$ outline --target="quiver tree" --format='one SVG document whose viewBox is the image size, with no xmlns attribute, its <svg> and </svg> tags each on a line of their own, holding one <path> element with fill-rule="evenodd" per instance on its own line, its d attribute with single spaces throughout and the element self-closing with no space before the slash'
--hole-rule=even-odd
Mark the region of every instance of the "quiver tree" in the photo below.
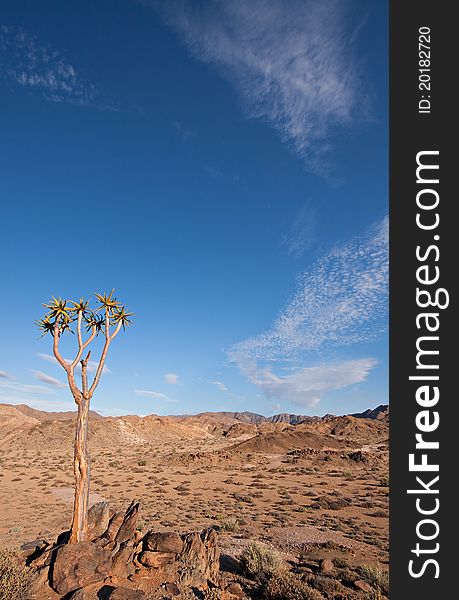
<svg viewBox="0 0 459 600">
<path fill-rule="evenodd" d="M 74 452 L 75 493 L 70 538 L 71 543 L 84 541 L 86 536 L 90 480 L 90 459 L 88 449 L 88 421 L 90 401 L 99 383 L 104 367 L 109 347 L 111 343 L 121 330 L 131 323 L 130 318 L 131 314 L 113 297 L 113 290 L 108 294 L 95 294 L 98 305 L 94 311 L 89 308 L 89 302 L 82 298 L 78 302 L 53 298 L 49 304 L 43 304 L 49 311 L 37 323 L 44 335 L 48 333 L 53 337 L 53 352 L 56 359 L 66 372 L 69 387 L 78 408 Z M 78 348 L 74 360 L 65 360 L 60 353 L 59 344 L 62 337 L 66 332 L 75 333 L 71 327 L 75 328 Z M 92 382 L 88 382 L 88 365 L 91 354 L 90 345 L 99 334 L 105 336 L 103 347 Z M 81 370 L 81 387 L 76 383 L 75 370 L 80 364 Z M 83 340 L 83 328 L 86 329 L 87 340 Z"/>
</svg>

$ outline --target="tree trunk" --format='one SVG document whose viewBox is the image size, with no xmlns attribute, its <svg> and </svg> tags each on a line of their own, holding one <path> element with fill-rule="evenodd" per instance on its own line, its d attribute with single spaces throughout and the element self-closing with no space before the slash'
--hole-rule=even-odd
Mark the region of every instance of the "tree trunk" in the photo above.
<svg viewBox="0 0 459 600">
<path fill-rule="evenodd" d="M 75 491 L 73 515 L 70 538 L 69 542 L 73 543 L 84 541 L 87 533 L 87 524 L 89 497 L 90 477 L 90 459 L 87 445 L 89 408 L 90 400 L 89 398 L 82 397 L 80 402 L 78 402 L 78 412 L 76 430 L 74 456 Z"/>
</svg>

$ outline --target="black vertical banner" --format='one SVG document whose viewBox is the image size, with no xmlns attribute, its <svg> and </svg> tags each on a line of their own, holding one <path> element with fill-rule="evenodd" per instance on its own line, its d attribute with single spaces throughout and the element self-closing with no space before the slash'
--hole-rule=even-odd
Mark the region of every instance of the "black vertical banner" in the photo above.
<svg viewBox="0 0 459 600">
<path fill-rule="evenodd" d="M 452 184 L 453 177 L 459 170 L 454 164 L 457 154 L 453 147 L 458 118 L 453 107 L 456 72 L 454 47 L 458 37 L 452 2 L 392 0 L 390 15 L 390 370 L 390 596 L 391 600 L 452 598 L 458 595 L 455 543 L 459 535 L 455 464 L 459 445 L 457 412 L 458 396 L 455 375 L 459 375 L 456 341 L 458 335 L 456 294 L 457 262 L 459 258 L 458 195 Z"/>
</svg>

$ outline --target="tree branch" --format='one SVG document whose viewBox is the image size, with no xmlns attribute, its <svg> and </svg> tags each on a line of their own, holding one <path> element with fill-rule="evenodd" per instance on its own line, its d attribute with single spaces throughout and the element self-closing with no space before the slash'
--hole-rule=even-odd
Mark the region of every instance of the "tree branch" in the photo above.
<svg viewBox="0 0 459 600">
<path fill-rule="evenodd" d="M 85 359 L 81 360 L 82 378 L 82 386 L 83 396 L 87 397 L 86 396 L 88 391 L 87 370 L 87 366 L 91 353 L 91 351 L 89 351 Z"/>
<path fill-rule="evenodd" d="M 74 368 L 81 359 L 83 351 L 92 341 L 96 335 L 96 327 L 93 325 L 92 330 L 90 337 L 83 344 L 81 331 L 82 315 L 81 311 L 78 316 L 78 324 L 77 328 L 78 346 L 79 346 L 77 355 L 72 363 L 72 368 Z"/>
<path fill-rule="evenodd" d="M 64 369 L 66 371 L 70 389 L 75 400 L 78 405 L 81 400 L 82 393 L 76 384 L 74 376 L 74 368 L 73 364 L 69 364 L 64 360 L 59 351 L 59 326 L 60 316 L 58 316 L 55 321 L 53 335 L 54 340 L 53 343 L 53 352 L 56 359 L 59 363 Z"/>
<path fill-rule="evenodd" d="M 53 352 L 56 359 L 59 363 L 66 371 L 68 374 L 69 368 L 68 363 L 64 360 L 60 354 L 59 349 L 59 326 L 60 316 L 58 316 L 55 321 L 53 335 Z"/>
<path fill-rule="evenodd" d="M 71 365 L 67 372 L 69 386 L 76 403 L 79 405 L 81 401 L 82 397 L 82 392 L 78 387 L 76 384 L 74 373 L 74 369 Z"/>
<path fill-rule="evenodd" d="M 110 339 L 111 342 L 114 339 L 121 329 L 122 325 L 121 321 L 120 321 L 117 326 L 115 330 L 111 336 Z"/>
<path fill-rule="evenodd" d="M 77 331 L 78 349 L 77 355 L 71 364 L 71 368 L 74 369 L 78 362 L 81 358 L 83 350 L 82 332 L 81 331 L 82 319 L 83 315 L 82 311 L 78 311 Z"/>
<path fill-rule="evenodd" d="M 99 382 L 104 366 L 109 346 L 111 341 L 110 332 L 110 320 L 109 311 L 110 310 L 106 309 L 105 314 L 105 334 L 106 340 L 102 352 L 98 367 L 92 384 L 89 390 L 89 396 L 91 397 Z"/>
<path fill-rule="evenodd" d="M 82 348 L 85 349 L 92 341 L 95 338 L 96 334 L 96 328 L 94 325 L 92 328 L 92 332 L 90 336 L 86 342 L 84 342 Z"/>
</svg>

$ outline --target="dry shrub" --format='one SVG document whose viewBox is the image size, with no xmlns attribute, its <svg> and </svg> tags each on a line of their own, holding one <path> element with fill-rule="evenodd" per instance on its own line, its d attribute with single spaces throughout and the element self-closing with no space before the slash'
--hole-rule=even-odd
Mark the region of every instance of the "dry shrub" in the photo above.
<svg viewBox="0 0 459 600">
<path fill-rule="evenodd" d="M 238 532 L 240 523 L 236 518 L 232 517 L 227 517 L 229 518 L 224 518 L 220 520 L 220 527 L 222 531 L 233 532 Z"/>
<path fill-rule="evenodd" d="M 289 572 L 286 565 L 275 550 L 264 544 L 252 540 L 246 547 L 242 553 L 240 559 L 241 567 L 246 574 L 259 582 L 259 590 L 261 598 L 265 600 L 324 600 L 324 596 L 318 591 L 311 587 L 296 574 Z"/>
<path fill-rule="evenodd" d="M 382 595 L 382 594 L 380 590 L 373 590 L 365 593 L 365 600 L 384 600 L 382 599 L 386 597 Z"/>
<path fill-rule="evenodd" d="M 363 579 L 375 588 L 376 592 L 381 592 L 387 596 L 389 591 L 389 576 L 388 572 L 384 570 L 378 565 L 364 565 L 361 567 L 359 567 L 359 572 Z"/>
<path fill-rule="evenodd" d="M 17 554 L 9 550 L 2 549 L 0 552 L 0 600 L 27 600 L 27 592 L 30 582 L 30 575 L 26 567 L 20 564 Z"/>
<path fill-rule="evenodd" d="M 240 563 L 243 570 L 250 577 L 260 580 L 269 577 L 283 569 L 283 564 L 282 560 L 276 551 L 268 546 L 252 540 L 243 551 L 240 558 Z"/>
<path fill-rule="evenodd" d="M 266 580 L 262 587 L 262 596 L 267 600 L 324 600 L 324 596 L 318 591 L 312 588 L 297 575 L 287 571 L 280 571 Z"/>
</svg>

